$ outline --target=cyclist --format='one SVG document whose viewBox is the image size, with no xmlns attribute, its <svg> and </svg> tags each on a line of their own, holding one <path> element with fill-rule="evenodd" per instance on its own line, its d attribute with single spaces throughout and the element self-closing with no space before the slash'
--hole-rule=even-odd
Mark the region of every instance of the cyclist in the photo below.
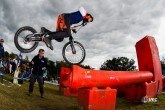
<svg viewBox="0 0 165 110">
<path fill-rule="evenodd" d="M 87 11 L 82 7 L 80 7 L 78 11 L 71 13 L 64 13 L 59 15 L 58 18 L 56 26 L 56 32 L 53 32 L 52 34 L 52 31 L 50 35 L 49 33 L 50 31 L 43 27 L 41 28 L 41 32 L 45 33 L 46 32 L 49 34 L 45 37 L 43 37 L 42 41 L 44 41 L 47 47 L 48 47 L 52 50 L 53 50 L 53 46 L 52 45 L 51 40 L 54 39 L 58 41 L 62 41 L 65 37 L 69 37 L 71 36 L 71 32 L 70 27 L 71 25 L 76 24 L 82 21 L 83 26 L 87 24 L 88 23 L 93 21 L 93 16 L 91 14 L 87 13 Z"/>
</svg>

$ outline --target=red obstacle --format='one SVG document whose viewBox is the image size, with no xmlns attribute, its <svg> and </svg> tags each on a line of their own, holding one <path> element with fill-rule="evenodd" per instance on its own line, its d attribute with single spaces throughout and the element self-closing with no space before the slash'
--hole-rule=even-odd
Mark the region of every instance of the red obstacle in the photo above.
<svg viewBox="0 0 165 110">
<path fill-rule="evenodd" d="M 72 69 L 63 67 L 61 68 L 60 77 L 60 82 L 59 91 L 65 95 L 66 96 L 78 96 L 78 89 L 74 89 L 64 85 L 63 82 L 66 80 L 68 80 L 68 77 L 71 75 L 69 75 L 71 71 L 71 70 Z"/>
<path fill-rule="evenodd" d="M 123 86 L 127 85 L 136 84 L 140 84 L 146 82 L 150 82 L 152 80 L 153 76 L 153 75 L 151 72 L 147 71 L 134 72 L 128 71 L 130 72 L 118 71 L 109 71 L 91 70 L 86 70 L 78 66 L 74 65 L 72 68 L 72 73 L 68 79 L 68 80 L 63 81 L 62 84 L 67 87 L 74 88 L 76 89 L 83 88 L 102 87 L 109 87 L 107 86 L 114 87 Z"/>
<path fill-rule="evenodd" d="M 61 78 L 60 84 L 61 86 L 70 88 L 78 91 L 78 104 L 84 108 L 84 110 L 115 110 L 116 98 L 117 91 L 120 92 L 125 93 L 125 96 L 127 100 L 136 101 L 140 101 L 144 97 L 152 98 L 158 96 L 156 95 L 162 92 L 162 74 L 159 56 L 158 50 L 155 41 L 153 37 L 146 36 L 143 39 L 136 43 L 136 48 L 139 67 L 139 71 L 111 71 L 91 70 L 87 70 L 82 68 L 75 65 L 73 65 L 71 70 L 70 70 L 68 74 L 62 75 L 61 76 L 62 80 Z"/>
</svg>

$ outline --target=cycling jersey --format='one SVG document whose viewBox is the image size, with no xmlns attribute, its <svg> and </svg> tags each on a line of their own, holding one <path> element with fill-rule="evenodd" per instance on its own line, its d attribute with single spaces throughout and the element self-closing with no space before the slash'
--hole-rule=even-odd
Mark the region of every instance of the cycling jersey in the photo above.
<svg viewBox="0 0 165 110">
<path fill-rule="evenodd" d="M 64 13 L 59 15 L 58 18 L 56 26 L 56 30 L 59 31 L 64 31 L 64 29 L 70 28 L 70 25 L 76 24 L 82 21 L 83 19 L 84 18 L 85 18 L 87 13 L 85 9 L 82 7 L 80 7 L 79 11 L 78 11 L 71 13 Z"/>
<path fill-rule="evenodd" d="M 78 9 L 80 10 L 69 14 L 70 18 L 69 16 L 70 20 L 70 25 L 79 23 L 80 22 L 83 20 L 83 17 L 84 19 L 87 13 L 86 10 L 82 7 L 81 7 Z"/>
</svg>

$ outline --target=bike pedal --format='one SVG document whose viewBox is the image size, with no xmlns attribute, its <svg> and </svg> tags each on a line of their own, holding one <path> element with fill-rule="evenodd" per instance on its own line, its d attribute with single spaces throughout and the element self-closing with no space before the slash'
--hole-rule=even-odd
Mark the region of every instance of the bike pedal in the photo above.
<svg viewBox="0 0 165 110">
<path fill-rule="evenodd" d="M 45 42 L 44 37 L 42 37 L 42 42 Z"/>
</svg>

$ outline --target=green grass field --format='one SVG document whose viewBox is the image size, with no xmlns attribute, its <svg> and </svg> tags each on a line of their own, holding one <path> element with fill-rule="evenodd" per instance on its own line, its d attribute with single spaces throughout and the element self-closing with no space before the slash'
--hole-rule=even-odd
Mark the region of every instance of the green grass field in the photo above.
<svg viewBox="0 0 165 110">
<path fill-rule="evenodd" d="M 8 81 L 4 81 L 4 85 L 0 84 L 0 110 L 81 110 L 77 105 L 77 99 L 73 97 L 68 97 L 64 96 L 58 92 L 58 86 L 50 85 L 46 84 L 45 87 L 45 94 L 44 98 L 41 98 L 40 95 L 38 87 L 38 84 L 35 84 L 35 87 L 33 95 L 29 97 L 30 96 L 27 96 L 28 87 L 29 83 L 26 81 L 23 82 L 25 83 L 21 86 L 16 85 L 12 85 L 8 80 L 11 80 L 11 76 L 5 75 L 5 79 Z M 116 110 L 165 110 L 165 95 L 159 95 L 158 98 L 158 102 L 148 103 L 147 104 L 133 103 L 128 102 L 123 98 L 118 97 L 117 100 L 116 106 Z"/>
</svg>

